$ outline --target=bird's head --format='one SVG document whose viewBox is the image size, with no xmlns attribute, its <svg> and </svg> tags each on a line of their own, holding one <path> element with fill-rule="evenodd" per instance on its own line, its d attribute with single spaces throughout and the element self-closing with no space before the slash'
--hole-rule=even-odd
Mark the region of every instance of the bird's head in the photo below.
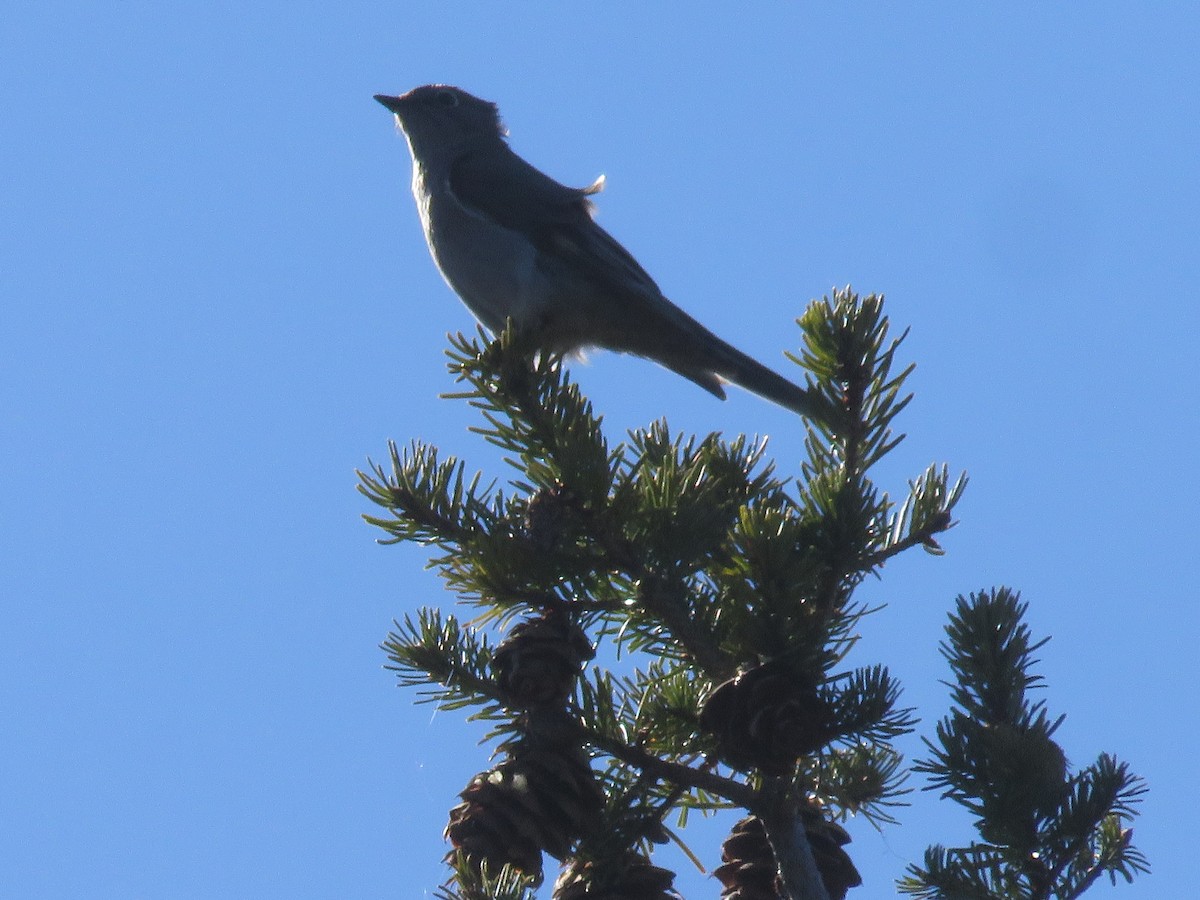
<svg viewBox="0 0 1200 900">
<path fill-rule="evenodd" d="M 416 156 L 424 156 L 434 149 L 453 149 L 481 139 L 493 140 L 506 134 L 496 105 L 476 97 L 456 87 L 445 85 L 426 85 L 414 89 L 400 96 L 375 95 L 375 99 L 394 113 Z"/>
</svg>

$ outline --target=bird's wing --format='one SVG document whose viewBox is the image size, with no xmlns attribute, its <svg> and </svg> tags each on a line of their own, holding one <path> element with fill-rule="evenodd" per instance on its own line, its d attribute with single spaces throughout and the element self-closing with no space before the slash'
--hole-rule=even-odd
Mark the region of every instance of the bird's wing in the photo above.
<svg viewBox="0 0 1200 900">
<path fill-rule="evenodd" d="M 524 233 L 540 251 L 566 258 L 596 281 L 610 284 L 615 288 L 660 294 L 659 289 L 651 277 L 624 248 L 592 220 L 592 205 L 588 197 L 602 189 L 602 179 L 587 188 L 572 188 L 559 183 L 522 159 L 505 146 L 502 152 L 466 153 L 451 166 L 449 186 L 459 203 L 476 214 L 484 216 L 504 227 Z"/>
<path fill-rule="evenodd" d="M 723 399 L 722 378 L 726 378 L 804 415 L 815 416 L 808 393 L 725 342 L 663 296 L 656 283 L 627 251 L 592 219 L 590 195 L 600 191 L 602 181 L 583 189 L 566 187 L 528 164 L 504 144 L 499 152 L 494 146 L 461 156 L 450 169 L 449 188 L 464 208 L 505 228 L 520 232 L 545 256 L 547 267 L 564 266 L 576 277 L 583 277 L 599 287 L 604 304 L 589 307 L 587 327 L 574 336 L 584 342 L 652 358 Z"/>
</svg>

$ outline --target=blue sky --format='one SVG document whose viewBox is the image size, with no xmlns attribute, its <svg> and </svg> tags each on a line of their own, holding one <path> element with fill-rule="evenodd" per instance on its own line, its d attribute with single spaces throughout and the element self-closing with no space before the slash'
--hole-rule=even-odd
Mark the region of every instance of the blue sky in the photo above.
<svg viewBox="0 0 1200 900">
<path fill-rule="evenodd" d="M 37 4 L 16 1 L 0 26 L 0 531 L 0 895 L 16 897 L 421 897 L 443 878 L 441 829 L 457 792 L 489 761 L 478 730 L 397 690 L 377 646 L 395 616 L 448 601 L 417 548 L 377 547 L 352 472 L 395 440 L 426 439 L 496 476 L 506 475 L 463 404 L 445 401 L 444 334 L 473 324 L 429 262 L 409 193 L 407 148 L 371 95 L 444 80 L 499 102 L 517 151 L 566 184 L 608 175 L 599 216 L 676 301 L 730 341 L 774 365 L 798 341 L 791 319 L 836 284 L 886 294 L 894 327 L 913 329 L 902 353 L 918 364 L 904 442 L 877 475 L 895 493 L 934 459 L 972 475 L 945 558 L 905 557 L 863 591 L 888 609 L 867 621 L 856 661 L 889 664 L 930 729 L 946 706 L 937 640 L 956 594 L 1003 583 L 1023 591 L 1035 632 L 1054 636 L 1041 655 L 1051 709 L 1069 716 L 1059 735 L 1075 765 L 1114 751 L 1152 784 L 1135 836 L 1156 870 L 1132 888 L 1099 886 L 1088 896 L 1175 897 L 1190 894 L 1194 781 L 1198 617 L 1190 514 L 1196 505 L 1198 275 L 1200 20 L 1190 4 L 776 4 L 723 14 L 644 4 Z M 612 438 L 666 414 L 677 430 L 766 433 L 781 470 L 797 471 L 803 443 L 792 416 L 736 389 L 725 404 L 648 363 L 601 353 L 574 372 L 606 418 Z M 851 822 L 853 855 L 876 898 L 929 843 L 966 840 L 962 815 L 921 793 L 896 829 Z M 716 897 L 718 885 L 666 852 L 686 897 Z M 710 867 L 725 821 L 686 832 Z"/>
</svg>

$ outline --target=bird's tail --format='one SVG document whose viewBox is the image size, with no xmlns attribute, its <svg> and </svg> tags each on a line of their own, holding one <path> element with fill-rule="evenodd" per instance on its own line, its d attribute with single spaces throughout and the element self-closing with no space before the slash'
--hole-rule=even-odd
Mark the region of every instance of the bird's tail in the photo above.
<svg viewBox="0 0 1200 900">
<path fill-rule="evenodd" d="M 723 400 L 726 396 L 722 381 L 728 381 L 811 420 L 822 421 L 820 405 L 809 390 L 794 383 L 727 343 L 658 292 L 640 289 L 614 293 L 618 302 L 591 309 L 588 333 L 580 335 L 584 342 L 649 358 L 693 382 Z"/>
<path fill-rule="evenodd" d="M 658 341 L 657 353 L 646 354 L 723 400 L 726 396 L 722 382 L 730 382 L 809 419 L 821 420 L 820 405 L 809 390 L 794 383 L 718 337 L 690 316 L 671 304 L 667 318 L 676 340 Z"/>
<path fill-rule="evenodd" d="M 719 381 L 723 379 L 807 418 L 816 420 L 821 418 L 818 412 L 818 405 L 809 390 L 796 384 L 712 334 L 707 347 L 708 352 L 702 361 L 706 380 L 701 381 L 686 373 L 680 372 L 718 396 L 725 397 Z"/>
</svg>

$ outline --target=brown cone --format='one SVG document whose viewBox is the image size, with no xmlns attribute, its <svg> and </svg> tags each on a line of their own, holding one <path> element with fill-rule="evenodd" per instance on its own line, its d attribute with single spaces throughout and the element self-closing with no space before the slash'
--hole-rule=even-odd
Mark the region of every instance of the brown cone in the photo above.
<svg viewBox="0 0 1200 900">
<path fill-rule="evenodd" d="M 721 848 L 723 864 L 713 872 L 723 885 L 721 900 L 780 900 L 784 895 L 779 880 L 776 859 L 761 820 L 752 816 L 739 821 Z M 818 805 L 812 804 L 800 810 L 806 834 L 821 879 L 831 900 L 844 900 L 849 888 L 861 885 L 861 878 L 849 857 L 841 847 L 851 839 L 842 827 L 827 820 Z"/>
<path fill-rule="evenodd" d="M 673 890 L 674 873 L 669 870 L 653 865 L 650 860 L 639 854 L 631 852 L 619 861 L 600 863 L 575 861 L 564 869 L 554 887 L 553 900 L 680 900 L 680 895 Z"/>
<path fill-rule="evenodd" d="M 543 851 L 562 859 L 603 804 L 603 795 L 582 752 L 572 747 L 554 747 L 542 742 L 517 743 L 510 758 L 493 770 L 475 777 L 461 795 L 463 802 L 453 808 L 444 834 L 455 849 L 477 864 L 486 862 L 490 871 L 498 871 L 507 863 L 532 877 L 541 878 Z"/>
<path fill-rule="evenodd" d="M 513 705 L 525 708 L 538 705 L 561 704 L 571 693 L 583 665 L 594 656 L 594 651 L 583 630 L 562 610 L 553 608 L 515 626 L 494 651 L 492 665 L 501 686 L 511 698 Z"/>
<path fill-rule="evenodd" d="M 814 687 L 799 680 L 778 660 L 756 666 L 719 685 L 707 699 L 700 713 L 700 726 L 716 738 L 721 759 L 735 769 L 757 768 L 769 775 L 782 776 L 791 772 L 800 757 L 815 752 L 833 737 L 833 713 Z"/>
</svg>

